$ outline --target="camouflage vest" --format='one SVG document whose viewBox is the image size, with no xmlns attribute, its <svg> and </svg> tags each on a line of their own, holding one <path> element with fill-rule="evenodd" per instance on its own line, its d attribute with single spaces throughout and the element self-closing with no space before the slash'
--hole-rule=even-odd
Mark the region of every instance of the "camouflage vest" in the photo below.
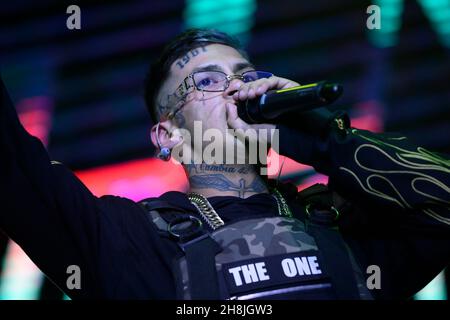
<svg viewBox="0 0 450 320">
<path fill-rule="evenodd" d="M 327 258 L 323 256 L 323 250 L 319 248 L 315 238 L 308 233 L 304 222 L 296 218 L 275 216 L 263 218 L 245 219 L 226 224 L 215 231 L 206 232 L 221 248 L 214 258 L 218 288 L 220 296 L 214 298 L 243 300 L 252 299 L 338 299 L 332 280 L 329 275 L 330 267 L 326 265 Z M 177 296 L 181 299 L 192 299 L 187 258 L 183 256 L 176 260 L 173 269 L 177 283 Z M 350 253 L 350 263 L 357 289 L 357 299 L 372 299 L 366 287 L 361 271 Z M 150 220 L 162 231 L 167 233 L 168 223 L 157 210 L 150 210 Z M 195 264 L 196 269 L 203 267 Z"/>
</svg>

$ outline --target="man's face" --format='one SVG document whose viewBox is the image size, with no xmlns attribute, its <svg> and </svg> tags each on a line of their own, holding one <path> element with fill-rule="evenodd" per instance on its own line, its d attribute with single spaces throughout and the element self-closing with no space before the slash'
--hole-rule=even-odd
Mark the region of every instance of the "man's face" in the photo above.
<svg viewBox="0 0 450 320">
<path fill-rule="evenodd" d="M 223 72 L 228 75 L 241 74 L 246 71 L 253 70 L 253 66 L 234 48 L 220 44 L 213 44 L 195 49 L 186 54 L 187 58 L 180 58 L 173 63 L 170 70 L 170 75 L 162 87 L 158 96 L 158 102 L 167 101 L 167 97 L 173 94 L 186 77 L 193 72 L 200 71 L 210 71 L 214 70 Z M 207 129 L 212 128 L 218 129 L 224 133 L 228 127 L 227 122 L 226 107 L 226 103 L 235 103 L 232 97 L 232 93 L 242 84 L 241 80 L 235 79 L 232 80 L 228 89 L 223 92 L 204 92 L 193 89 L 186 97 L 184 104 L 178 104 L 178 106 L 169 106 L 169 109 L 177 108 L 181 105 L 181 108 L 177 113 L 171 124 L 178 128 L 184 128 L 193 133 L 194 121 L 201 121 L 203 132 Z"/>
</svg>

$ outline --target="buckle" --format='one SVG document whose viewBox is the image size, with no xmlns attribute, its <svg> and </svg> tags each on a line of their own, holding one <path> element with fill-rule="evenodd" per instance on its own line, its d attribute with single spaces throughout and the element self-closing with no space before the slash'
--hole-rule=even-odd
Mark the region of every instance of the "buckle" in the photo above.
<svg viewBox="0 0 450 320">
<path fill-rule="evenodd" d="M 197 217 L 189 215 L 190 216 L 184 216 L 174 219 L 168 224 L 167 229 L 170 235 L 171 235 L 177 239 L 181 240 L 183 242 L 188 241 L 200 234 L 203 230 L 202 222 Z"/>
<path fill-rule="evenodd" d="M 338 220 L 340 216 L 340 214 L 338 210 L 333 206 L 331 206 L 329 210 L 319 210 L 317 209 L 311 208 L 314 205 L 310 203 L 305 208 L 308 218 L 315 222 L 323 224 L 329 224 Z"/>
</svg>

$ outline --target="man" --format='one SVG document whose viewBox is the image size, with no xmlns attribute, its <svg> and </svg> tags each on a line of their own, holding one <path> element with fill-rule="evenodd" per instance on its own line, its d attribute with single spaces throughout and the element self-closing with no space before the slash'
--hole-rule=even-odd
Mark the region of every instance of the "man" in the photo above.
<svg viewBox="0 0 450 320">
<path fill-rule="evenodd" d="M 152 128 L 151 137 L 162 159 L 168 160 L 175 149 L 194 154 L 204 153 L 205 145 L 199 148 L 187 138 L 195 133 L 195 123 L 200 123 L 203 130 L 216 129 L 225 136 L 230 135 L 229 129 L 279 130 L 279 153 L 311 166 L 330 177 L 329 187 L 318 185 L 298 193 L 295 187 L 267 181 L 248 160 L 251 155 L 247 153 L 245 163 L 183 163 L 190 185 L 189 193 L 167 192 L 158 198 L 145 200 L 140 203 L 114 196 L 96 197 L 64 166 L 49 159 L 41 143 L 24 132 L 2 85 L 1 128 L 1 146 L 6 155 L 1 158 L 2 211 L 0 226 L 60 288 L 73 298 L 170 299 L 388 299 L 407 298 L 419 290 L 448 264 L 450 255 L 449 218 L 449 161 L 434 153 L 410 145 L 406 137 L 381 135 L 350 128 L 347 117 L 340 113 L 306 117 L 277 124 L 247 125 L 237 114 L 237 102 L 258 97 L 268 90 L 295 87 L 298 83 L 263 72 L 256 72 L 237 42 L 226 34 L 210 30 L 188 30 L 169 44 L 151 71 L 146 86 L 146 101 L 156 125 Z M 81 269 L 81 289 L 67 289 L 67 268 L 74 265 Z M 234 136 L 231 141 L 240 147 L 246 141 Z M 365 270 L 376 270 L 371 280 Z M 261 140 L 270 140 L 269 134 Z"/>
</svg>

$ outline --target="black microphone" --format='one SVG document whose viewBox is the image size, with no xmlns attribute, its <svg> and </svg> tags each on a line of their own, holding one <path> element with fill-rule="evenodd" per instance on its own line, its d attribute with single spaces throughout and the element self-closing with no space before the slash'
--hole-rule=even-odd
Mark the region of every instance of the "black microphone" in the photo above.
<svg viewBox="0 0 450 320">
<path fill-rule="evenodd" d="M 248 100 L 238 104 L 238 113 L 239 117 L 248 123 L 258 123 L 271 122 L 279 116 L 292 111 L 299 113 L 311 110 L 323 106 L 327 105 L 335 101 L 342 93 L 343 91 L 341 84 L 331 83 L 324 81 L 285 89 L 269 91 L 256 99 Z"/>
</svg>

